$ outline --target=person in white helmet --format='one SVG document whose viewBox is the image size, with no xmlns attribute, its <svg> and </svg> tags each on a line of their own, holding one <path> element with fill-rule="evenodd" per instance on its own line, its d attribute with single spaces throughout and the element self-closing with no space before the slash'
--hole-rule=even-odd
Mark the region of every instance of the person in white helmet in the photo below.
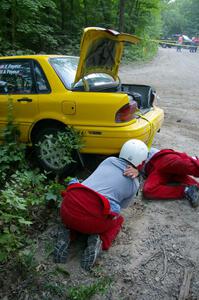
<svg viewBox="0 0 199 300">
<path fill-rule="evenodd" d="M 63 199 L 60 211 L 61 217 L 64 227 L 59 231 L 57 243 L 54 252 L 54 261 L 57 263 L 65 263 L 67 258 L 68 251 L 70 243 L 71 232 L 76 231 L 84 234 L 88 234 L 87 246 L 83 253 L 81 260 L 81 267 L 87 270 L 91 269 L 95 262 L 100 250 L 108 250 L 120 230 L 124 219 L 120 213 L 121 209 L 127 207 L 133 200 L 137 194 L 139 187 L 139 181 L 137 177 L 138 173 L 137 168 L 141 163 L 147 159 L 148 149 L 144 142 L 132 138 L 122 146 L 119 157 L 109 157 L 103 161 L 91 175 L 80 184 L 77 179 L 73 181 L 62 194 Z M 124 176 L 124 172 L 129 163 L 134 170 L 135 174 L 134 178 L 130 177 Z"/>
</svg>

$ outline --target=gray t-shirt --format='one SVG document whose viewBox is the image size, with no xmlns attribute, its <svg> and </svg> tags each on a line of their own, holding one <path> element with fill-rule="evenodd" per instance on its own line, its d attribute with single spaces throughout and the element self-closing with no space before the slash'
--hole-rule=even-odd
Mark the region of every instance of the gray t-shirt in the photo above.
<svg viewBox="0 0 199 300">
<path fill-rule="evenodd" d="M 129 177 L 123 175 L 123 173 L 129 163 L 122 159 L 114 157 L 109 157 L 102 162 L 97 168 L 87 179 L 82 182 L 82 184 L 92 189 L 106 197 L 109 201 L 111 206 L 111 210 L 115 212 L 119 212 L 121 208 L 126 208 L 130 202 L 133 202 L 133 199 L 136 195 L 139 188 L 139 180 L 136 178 L 133 179 Z"/>
</svg>

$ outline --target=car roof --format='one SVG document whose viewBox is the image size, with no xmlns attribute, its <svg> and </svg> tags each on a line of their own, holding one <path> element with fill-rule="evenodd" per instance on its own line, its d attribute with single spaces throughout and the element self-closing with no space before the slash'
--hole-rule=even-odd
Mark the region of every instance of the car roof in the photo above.
<svg viewBox="0 0 199 300">
<path fill-rule="evenodd" d="M 44 58 L 49 59 L 47 58 L 62 57 L 76 57 L 78 56 L 66 55 L 57 54 L 59 55 L 49 54 L 32 54 L 30 55 L 23 55 L 7 56 L 2 56 L 1 55 L 0 60 L 13 59 L 33 59 Z"/>
</svg>

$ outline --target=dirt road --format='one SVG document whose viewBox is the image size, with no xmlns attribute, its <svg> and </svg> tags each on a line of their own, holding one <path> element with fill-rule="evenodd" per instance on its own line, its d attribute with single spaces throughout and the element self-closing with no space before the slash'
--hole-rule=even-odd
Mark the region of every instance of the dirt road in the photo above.
<svg viewBox="0 0 199 300">
<path fill-rule="evenodd" d="M 137 299 L 141 300 L 176 299 L 185 299 L 180 297 L 183 293 L 183 280 L 189 292 L 189 299 L 199 299 L 199 211 L 192 208 L 186 200 L 180 201 L 143 201 L 139 199 L 136 205 L 126 210 L 125 214 L 126 218 L 125 228 L 109 252 L 103 255 L 102 262 L 105 269 L 115 275 L 115 283 L 110 299 Z M 158 55 L 153 62 L 143 65 L 132 66 L 130 65 L 122 67 L 120 74 L 123 82 L 132 82 L 153 85 L 160 96 L 160 105 L 165 109 L 165 121 L 161 131 L 155 138 L 154 146 L 162 148 L 166 147 L 173 148 L 195 155 L 199 155 L 199 126 L 198 122 L 199 104 L 199 53 L 189 53 L 186 49 L 180 53 L 173 49 L 159 49 Z M 190 288 L 186 279 L 187 271 L 191 276 Z"/>
<path fill-rule="evenodd" d="M 151 62 L 145 65 L 125 66 L 121 69 L 120 75 L 123 82 L 132 82 L 152 85 L 156 90 L 160 98 L 159 105 L 165 109 L 165 122 L 160 135 L 157 135 L 155 140 L 158 146 L 163 147 L 174 147 L 176 149 L 188 151 L 192 154 L 198 154 L 197 146 L 198 146 L 197 142 L 199 135 L 198 129 L 199 93 L 199 53 L 189 53 L 187 49 L 177 53 L 175 49 L 166 49 L 160 48 L 157 57 Z"/>
</svg>

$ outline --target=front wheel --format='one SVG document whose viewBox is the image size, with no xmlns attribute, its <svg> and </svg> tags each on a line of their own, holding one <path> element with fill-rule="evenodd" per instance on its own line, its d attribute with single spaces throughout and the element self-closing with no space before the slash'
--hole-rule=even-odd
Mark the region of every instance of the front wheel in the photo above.
<svg viewBox="0 0 199 300">
<path fill-rule="evenodd" d="M 33 143 L 35 151 L 36 157 L 37 162 L 42 169 L 46 171 L 51 172 L 55 174 L 71 174 L 77 166 L 77 157 L 78 159 L 77 151 L 73 149 L 73 150 L 64 143 L 62 138 L 60 138 L 60 133 L 64 133 L 64 141 L 66 142 L 67 138 L 67 133 L 64 128 L 58 127 L 53 127 L 51 128 L 43 128 L 35 135 Z"/>
</svg>

